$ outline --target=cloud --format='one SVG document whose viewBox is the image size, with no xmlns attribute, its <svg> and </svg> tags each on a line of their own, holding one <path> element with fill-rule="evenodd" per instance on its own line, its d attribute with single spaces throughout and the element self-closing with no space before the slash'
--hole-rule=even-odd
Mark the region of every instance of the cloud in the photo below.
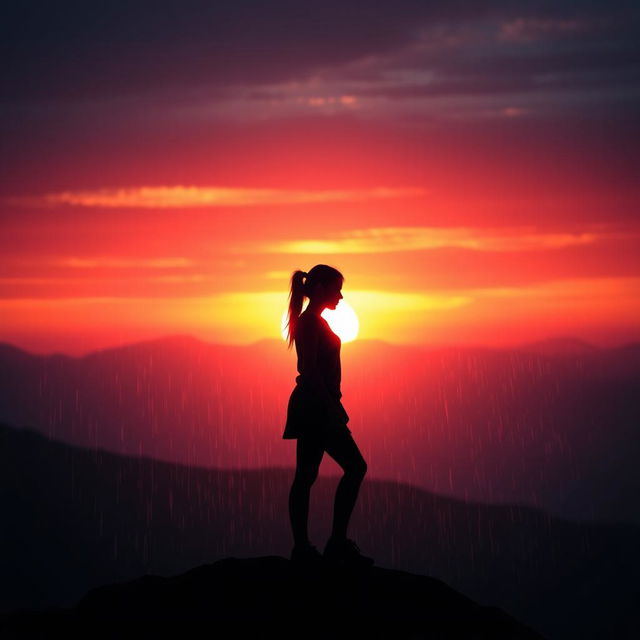
<svg viewBox="0 0 640 640">
<path fill-rule="evenodd" d="M 488 56 L 483 38 L 487 33 L 504 45 L 582 37 L 595 29 L 598 41 L 582 44 L 582 49 L 595 63 L 603 51 L 618 49 L 622 37 L 637 38 L 638 12 L 626 1 L 559 3 L 555 0 L 519 4 L 506 0 L 435 2 L 398 0 L 369 3 L 365 12 L 355 1 L 307 0 L 298 4 L 282 0 L 250 4 L 229 0 L 213 2 L 185 0 L 178 5 L 131 0 L 97 6 L 93 3 L 46 2 L 42 0 L 27 0 L 7 6 L 0 29 L 6 61 L 1 89 L 8 100 L 53 98 L 62 100 L 133 95 L 179 96 L 194 88 L 252 86 L 307 79 L 326 71 L 368 59 L 382 59 L 416 47 L 441 55 L 453 46 L 453 54 L 443 58 L 456 63 L 458 45 L 471 44 L 476 64 L 488 63 L 495 74 L 500 72 L 499 57 Z"/>
<path fill-rule="evenodd" d="M 82 281 L 76 277 L 66 277 L 44 276 L 41 277 L 20 276 L 16 277 L 0 277 L 0 285 L 66 285 L 77 284 Z M 191 274 L 187 275 L 177 275 L 147 276 L 139 278 L 128 276 L 126 280 L 130 281 L 139 280 L 143 282 L 178 283 L 201 282 L 209 280 L 215 280 L 210 275 L 198 274 Z"/>
<path fill-rule="evenodd" d="M 628 238 L 630 233 L 607 231 L 598 226 L 593 231 L 571 232 L 539 232 L 536 227 L 524 226 L 520 227 L 490 229 L 466 227 L 388 227 L 350 230 L 337 234 L 331 238 L 301 239 L 241 247 L 234 247 L 233 252 L 253 251 L 268 253 L 303 254 L 345 254 L 382 253 L 427 250 L 453 247 L 481 251 L 518 251 L 558 249 L 579 245 L 587 245 L 610 239 Z"/>
<path fill-rule="evenodd" d="M 390 188 L 382 187 L 367 189 L 335 190 L 302 190 L 255 188 L 237 188 L 190 186 L 166 186 L 150 187 L 144 186 L 132 188 L 68 191 L 47 194 L 40 196 L 10 199 L 12 203 L 33 206 L 46 206 L 69 205 L 87 207 L 114 208 L 155 208 L 220 207 L 234 207 L 256 205 L 277 205 L 334 202 L 352 202 L 381 199 L 418 197 L 427 194 L 426 190 L 419 188 Z"/>
<path fill-rule="evenodd" d="M 291 277 L 291 271 L 283 270 L 272 270 L 264 273 L 264 277 L 268 279 L 272 279 L 281 280 L 288 283 Z"/>
<path fill-rule="evenodd" d="M 386 309 L 391 309 L 396 313 L 444 310 L 458 308 L 470 304 L 473 300 L 472 292 L 457 293 L 427 292 L 397 292 L 374 290 L 349 290 L 347 294 L 349 298 L 349 302 L 365 316 L 367 311 L 376 312 Z"/>
<path fill-rule="evenodd" d="M 554 19 L 519 18 L 506 22 L 501 25 L 500 40 L 510 41 L 527 42 L 546 37 L 550 35 L 584 31 L 591 27 L 588 23 L 575 19 Z"/>
<path fill-rule="evenodd" d="M 640 299 L 637 294 L 640 289 L 640 276 L 625 277 L 565 278 L 556 280 L 529 284 L 525 286 L 511 287 L 480 287 L 459 292 L 464 295 L 472 295 L 478 299 L 520 299 L 527 298 L 533 301 L 553 300 L 557 304 L 568 306 L 578 301 L 593 305 L 592 313 L 597 309 L 601 299 L 606 299 L 624 304 L 628 304 L 629 308 L 640 308 Z"/>
<path fill-rule="evenodd" d="M 170 268 L 190 267 L 195 264 L 193 260 L 187 258 L 181 257 L 174 258 L 170 257 L 146 259 L 147 258 L 125 258 L 103 257 L 88 258 L 67 257 L 52 261 L 55 266 L 78 268 Z"/>
<path fill-rule="evenodd" d="M 186 0 L 174 6 L 142 0 L 114 1 L 108 7 L 82 3 L 65 8 L 65 0 L 54 6 L 41 0 L 25 0 L 7 7 L 0 28 L 6 59 L 13 63 L 6 66 L 2 90 L 7 97 L 56 97 L 60 98 L 136 94 L 171 86 L 172 90 L 204 85 L 221 86 L 243 83 L 251 84 L 295 78 L 327 65 L 338 65 L 367 54 L 394 49 L 410 39 L 416 20 L 424 20 L 439 11 L 411 0 L 372 4 L 363 12 L 355 3 L 308 0 L 295 6 L 286 0 L 275 0 L 265 3 L 247 3 L 228 0 L 213 2 Z"/>
</svg>

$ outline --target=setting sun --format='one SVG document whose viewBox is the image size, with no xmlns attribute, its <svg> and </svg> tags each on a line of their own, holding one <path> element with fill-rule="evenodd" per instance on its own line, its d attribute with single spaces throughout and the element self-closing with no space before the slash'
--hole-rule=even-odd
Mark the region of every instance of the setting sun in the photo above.
<svg viewBox="0 0 640 640">
<path fill-rule="evenodd" d="M 359 331 L 359 321 L 356 313 L 349 303 L 343 298 L 338 304 L 334 310 L 330 309 L 325 309 L 321 315 L 329 324 L 333 332 L 337 334 L 343 343 L 355 340 Z M 285 341 L 287 338 L 287 311 L 285 310 L 282 315 L 281 324 L 281 335 Z M 308 306 L 304 305 L 303 311 Z"/>
<path fill-rule="evenodd" d="M 338 304 L 334 310 L 330 309 L 325 309 L 321 315 L 325 318 L 334 332 L 340 337 L 342 342 L 349 342 L 355 340 L 358 334 L 359 328 L 359 323 L 357 315 L 352 307 L 343 298 Z"/>
</svg>

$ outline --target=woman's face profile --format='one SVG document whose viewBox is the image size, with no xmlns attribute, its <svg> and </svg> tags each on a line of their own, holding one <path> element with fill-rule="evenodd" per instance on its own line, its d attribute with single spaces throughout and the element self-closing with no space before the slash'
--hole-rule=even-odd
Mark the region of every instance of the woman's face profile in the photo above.
<svg viewBox="0 0 640 640">
<path fill-rule="evenodd" d="M 319 283 L 315 285 L 312 295 L 312 298 L 315 306 L 322 306 L 331 309 L 335 309 L 340 300 L 344 297 L 341 292 L 342 283 L 339 279 L 338 281 Z"/>
<path fill-rule="evenodd" d="M 344 297 L 341 292 L 342 285 L 339 281 L 327 285 L 325 289 L 326 293 L 325 301 L 328 308 L 335 309 L 340 300 Z"/>
</svg>

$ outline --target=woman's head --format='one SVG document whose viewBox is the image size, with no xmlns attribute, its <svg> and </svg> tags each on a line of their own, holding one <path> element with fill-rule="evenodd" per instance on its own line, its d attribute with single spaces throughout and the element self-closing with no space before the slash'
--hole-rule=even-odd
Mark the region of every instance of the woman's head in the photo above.
<svg viewBox="0 0 640 640">
<path fill-rule="evenodd" d="M 335 306 L 342 297 L 340 290 L 344 281 L 344 277 L 336 268 L 323 264 L 317 264 L 307 273 L 298 269 L 291 275 L 290 296 L 287 325 L 288 329 L 288 347 L 290 348 L 294 342 L 297 320 L 301 312 L 304 298 L 308 297 L 312 301 L 324 304 L 330 308 L 335 308 Z"/>
</svg>

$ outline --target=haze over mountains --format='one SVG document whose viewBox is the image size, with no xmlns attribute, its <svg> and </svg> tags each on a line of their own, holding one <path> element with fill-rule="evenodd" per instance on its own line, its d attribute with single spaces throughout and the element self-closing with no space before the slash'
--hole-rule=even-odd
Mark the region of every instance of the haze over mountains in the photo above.
<svg viewBox="0 0 640 640">
<path fill-rule="evenodd" d="M 604 350 L 566 337 L 509 350 L 482 348 L 425 348 L 396 346 L 378 341 L 357 341 L 342 345 L 343 403 L 351 417 L 349 424 L 369 464 L 369 477 L 407 482 L 437 493 L 481 502 L 536 505 L 564 517 L 602 522 L 640 522 L 640 466 L 640 344 Z M 15 425 L 26 425 L 71 444 L 205 467 L 228 468 L 292 467 L 295 459 L 294 443 L 281 440 L 288 397 L 296 379 L 296 356 L 279 340 L 266 340 L 244 347 L 209 344 L 183 334 L 96 352 L 77 358 L 61 355 L 34 355 L 8 344 L 0 344 L 0 419 Z M 321 473 L 337 474 L 340 470 L 327 457 Z"/>
</svg>

